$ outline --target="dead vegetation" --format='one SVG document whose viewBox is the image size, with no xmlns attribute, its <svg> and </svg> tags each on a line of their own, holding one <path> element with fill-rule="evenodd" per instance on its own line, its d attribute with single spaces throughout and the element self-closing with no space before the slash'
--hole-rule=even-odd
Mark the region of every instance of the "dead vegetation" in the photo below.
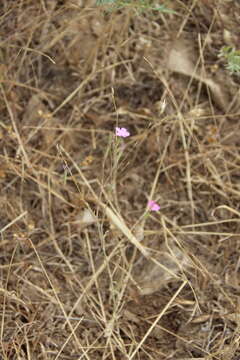
<svg viewBox="0 0 240 360">
<path fill-rule="evenodd" d="M 217 56 L 224 45 L 239 48 L 239 23 L 240 5 L 238 1 L 208 0 L 169 1 L 169 5 L 177 14 L 165 14 L 155 11 L 138 14 L 132 7 L 109 13 L 89 0 L 2 0 L 0 7 L 1 36 L 0 41 L 0 150 L 0 182 L 1 282 L 0 286 L 1 308 L 0 359 L 55 359 L 123 359 L 239 360 L 239 302 L 240 282 L 239 271 L 240 202 L 239 77 L 228 72 L 222 59 Z M 117 125 L 128 128 L 132 135 L 124 141 L 122 156 L 118 162 L 114 130 Z M 162 211 L 146 216 L 146 205 L 149 198 L 157 199 Z"/>
</svg>

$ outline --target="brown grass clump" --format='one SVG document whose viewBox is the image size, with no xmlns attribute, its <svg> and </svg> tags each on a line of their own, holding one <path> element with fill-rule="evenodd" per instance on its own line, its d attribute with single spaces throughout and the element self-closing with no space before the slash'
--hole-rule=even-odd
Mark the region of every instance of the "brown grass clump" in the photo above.
<svg viewBox="0 0 240 360">
<path fill-rule="evenodd" d="M 1 35 L 0 40 L 0 184 L 1 282 L 0 286 L 1 308 L 0 357 L 4 360 L 62 359 L 113 360 L 178 359 L 239 360 L 239 299 L 240 285 L 239 268 L 240 204 L 239 171 L 240 167 L 239 144 L 239 77 L 228 72 L 222 59 L 217 56 L 223 46 L 239 47 L 239 5 L 237 1 L 178 0 L 166 3 L 175 13 L 162 13 L 158 11 L 137 12 L 133 5 L 111 12 L 92 1 L 70 0 L 2 0 L 0 6 Z M 115 126 L 127 128 L 131 135 L 123 140 L 115 136 Z M 146 205 L 150 198 L 162 206 L 160 212 L 149 212 Z"/>
</svg>

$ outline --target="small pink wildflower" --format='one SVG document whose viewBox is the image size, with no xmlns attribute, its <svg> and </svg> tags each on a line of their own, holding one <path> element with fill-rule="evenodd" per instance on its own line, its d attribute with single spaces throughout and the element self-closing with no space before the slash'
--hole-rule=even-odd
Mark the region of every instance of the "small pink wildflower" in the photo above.
<svg viewBox="0 0 240 360">
<path fill-rule="evenodd" d="M 126 138 L 125 137 L 131 136 L 130 135 L 129 131 L 125 128 L 122 128 L 116 127 L 116 136 L 122 137 Z"/>
<path fill-rule="evenodd" d="M 151 200 L 148 202 L 148 206 L 150 210 L 155 211 L 159 211 L 160 209 L 160 207 L 155 201 Z"/>
</svg>

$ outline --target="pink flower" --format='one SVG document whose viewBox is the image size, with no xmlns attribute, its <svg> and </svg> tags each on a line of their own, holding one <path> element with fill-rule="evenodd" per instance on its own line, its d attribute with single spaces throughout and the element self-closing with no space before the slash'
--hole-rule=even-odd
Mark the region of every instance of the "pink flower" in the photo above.
<svg viewBox="0 0 240 360">
<path fill-rule="evenodd" d="M 122 128 L 116 127 L 116 136 L 122 137 L 126 138 L 125 137 L 131 136 L 130 135 L 129 131 L 125 128 Z"/>
<path fill-rule="evenodd" d="M 151 200 L 149 201 L 148 202 L 148 208 L 149 206 L 150 210 L 155 211 L 159 211 L 160 209 L 160 207 L 155 201 Z"/>
</svg>

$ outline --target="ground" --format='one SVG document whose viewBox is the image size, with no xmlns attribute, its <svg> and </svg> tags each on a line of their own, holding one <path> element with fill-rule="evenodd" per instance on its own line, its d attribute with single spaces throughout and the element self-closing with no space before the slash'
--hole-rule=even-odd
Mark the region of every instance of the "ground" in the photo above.
<svg viewBox="0 0 240 360">
<path fill-rule="evenodd" d="M 240 186 L 239 74 L 228 71 L 227 59 L 219 55 L 224 46 L 239 49 L 240 28 L 239 24 L 240 2 L 231 0 L 172 0 L 164 3 L 169 12 L 137 8 L 137 0 L 119 9 L 109 10 L 109 4 L 98 5 L 92 0 L 2 0 L 0 6 L 1 35 L 0 40 L 0 201 L 0 227 L 1 313 L 0 348 L 1 359 L 44 359 L 185 360 L 189 359 L 239 360 L 240 260 L 239 256 L 240 216 Z M 116 127 L 126 128 L 130 137 L 116 137 Z M 147 206 L 150 199 L 160 205 L 160 211 L 153 211 Z M 151 1 L 153 7 L 163 2 Z"/>
</svg>

